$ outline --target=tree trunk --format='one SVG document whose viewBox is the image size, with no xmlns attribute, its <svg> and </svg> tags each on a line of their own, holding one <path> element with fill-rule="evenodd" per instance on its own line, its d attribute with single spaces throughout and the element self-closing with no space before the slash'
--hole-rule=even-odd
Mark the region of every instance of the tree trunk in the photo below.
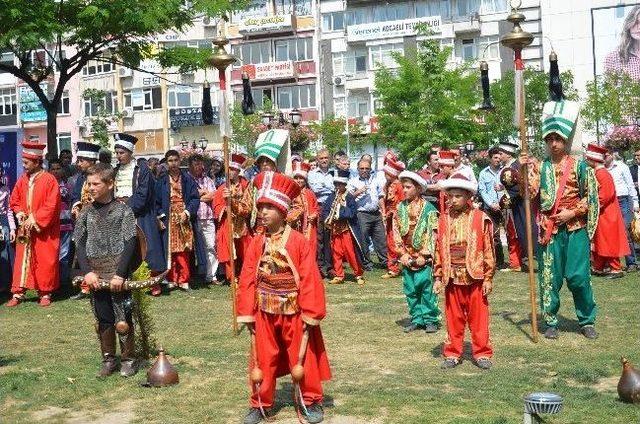
<svg viewBox="0 0 640 424">
<path fill-rule="evenodd" d="M 47 151 L 48 149 L 47 159 L 57 158 L 59 154 L 58 150 L 57 141 L 57 108 L 55 103 L 48 103 L 50 104 L 43 105 L 47 113 Z"/>
</svg>

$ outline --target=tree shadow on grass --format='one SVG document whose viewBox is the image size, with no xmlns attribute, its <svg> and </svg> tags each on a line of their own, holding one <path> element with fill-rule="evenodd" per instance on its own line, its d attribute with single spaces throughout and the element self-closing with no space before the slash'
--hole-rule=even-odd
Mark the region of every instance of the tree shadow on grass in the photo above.
<svg viewBox="0 0 640 424">
<path fill-rule="evenodd" d="M 274 405 L 271 413 L 276 414 L 285 408 L 296 407 L 296 403 L 293 396 L 294 390 L 294 386 L 292 382 L 288 381 L 284 381 L 276 391 L 274 399 Z M 334 398 L 326 393 L 323 396 L 323 408 L 334 408 Z"/>
<path fill-rule="evenodd" d="M 518 313 L 511 311 L 502 311 L 491 314 L 493 315 L 501 317 L 515 327 L 531 341 L 533 341 L 531 333 L 531 314 L 528 314 L 527 318 L 516 321 L 513 316 Z M 579 333 L 580 329 L 577 320 L 568 318 L 560 314 L 557 315 L 558 323 L 558 331 Z M 546 327 L 540 316 L 538 322 L 538 331 L 542 333 Z"/>
<path fill-rule="evenodd" d="M 17 356 L 13 355 L 4 356 L 0 355 L 0 367 L 3 367 L 20 361 L 21 360 L 21 356 Z"/>
</svg>

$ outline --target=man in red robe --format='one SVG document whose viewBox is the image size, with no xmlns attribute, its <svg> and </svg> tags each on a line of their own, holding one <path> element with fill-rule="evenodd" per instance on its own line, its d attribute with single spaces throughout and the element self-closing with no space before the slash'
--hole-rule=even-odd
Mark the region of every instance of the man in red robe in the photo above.
<svg viewBox="0 0 640 424">
<path fill-rule="evenodd" d="M 385 225 L 387 245 L 387 256 L 388 254 L 387 266 L 388 272 L 381 277 L 385 279 L 394 278 L 400 276 L 400 266 L 399 257 L 394 236 L 393 226 L 394 218 L 397 212 L 398 205 L 404 198 L 403 186 L 398 177 L 405 168 L 404 162 L 400 161 L 393 155 L 388 154 L 385 159 L 385 163 L 383 169 L 386 181 L 384 188 L 384 195 L 382 205 L 382 213 Z"/>
<path fill-rule="evenodd" d="M 274 401 L 276 378 L 288 374 L 299 364 L 305 372 L 294 383 L 294 394 L 307 423 L 320 423 L 323 418 L 322 402 L 323 398 L 322 382 L 332 377 L 319 324 L 326 314 L 325 291 L 315 256 L 308 247 L 309 242 L 299 233 L 286 224 L 286 217 L 292 200 L 300 194 L 300 188 L 294 180 L 282 174 L 269 171 L 257 174 L 253 183 L 258 190 L 256 201 L 259 211 L 259 221 L 266 231 L 255 235 L 246 253 L 240 278 L 237 296 L 238 322 L 246 324 L 251 334 L 255 334 L 255 346 L 251 368 L 260 368 L 262 376 L 259 383 L 252 384 L 251 408 L 244 420 L 244 424 L 256 424 L 265 419 Z M 305 352 L 302 340 L 308 340 Z"/>
<path fill-rule="evenodd" d="M 311 168 L 310 164 L 305 162 L 293 162 L 293 170 L 292 177 L 302 189 L 300 195 L 293 199 L 292 204 L 287 216 L 287 221 L 291 227 L 297 231 L 301 232 L 310 243 L 309 247 L 315 256 L 317 252 L 317 237 L 318 229 L 319 207 L 316 196 L 313 191 L 309 188 L 307 183 L 308 173 Z"/>
<path fill-rule="evenodd" d="M 609 278 L 614 279 L 624 277 L 620 257 L 630 254 L 623 217 L 617 200 L 614 182 L 611 175 L 604 165 L 604 159 L 607 149 L 591 142 L 587 147 L 585 158 L 589 166 L 595 170 L 595 176 L 598 183 L 598 197 L 600 209 L 597 226 L 592 241 L 593 263 L 593 274 L 598 275 L 605 275 L 605 268 L 610 268 Z"/>
<path fill-rule="evenodd" d="M 213 201 L 214 217 L 217 223 L 216 232 L 216 244 L 219 263 L 224 264 L 227 280 L 231 275 L 231 262 L 232 254 L 235 261 L 235 275 L 237 276 L 244 257 L 252 236 L 250 232 L 249 221 L 253 205 L 251 193 L 246 179 L 239 177 L 247 158 L 240 154 L 232 154 L 229 166 L 229 173 L 227 181 L 216 190 Z M 230 252 L 228 247 L 229 227 L 229 222 L 226 210 L 228 198 L 231 198 L 231 219 L 234 242 L 234 252 Z"/>
<path fill-rule="evenodd" d="M 59 287 L 60 210 L 61 206 L 58 183 L 55 177 L 42 169 L 43 154 L 46 145 L 27 141 L 22 143 L 22 158 L 24 173 L 17 181 L 10 199 L 10 206 L 19 223 L 18 238 L 14 268 L 12 288 L 13 297 L 7 304 L 10 308 L 18 305 L 24 300 L 26 289 L 38 290 L 40 305 L 44 307 L 51 305 L 51 293 Z"/>
</svg>

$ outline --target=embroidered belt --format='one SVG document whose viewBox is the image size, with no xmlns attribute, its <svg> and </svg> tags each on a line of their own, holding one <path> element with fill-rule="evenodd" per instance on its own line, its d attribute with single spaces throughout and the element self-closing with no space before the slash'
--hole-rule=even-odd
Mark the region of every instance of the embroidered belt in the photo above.
<svg viewBox="0 0 640 424">
<path fill-rule="evenodd" d="M 289 273 L 279 274 L 259 277 L 256 291 L 257 303 L 260 310 L 267 313 L 279 315 L 292 315 L 298 313 L 300 310 L 298 302 L 298 289 L 293 275 Z"/>
</svg>

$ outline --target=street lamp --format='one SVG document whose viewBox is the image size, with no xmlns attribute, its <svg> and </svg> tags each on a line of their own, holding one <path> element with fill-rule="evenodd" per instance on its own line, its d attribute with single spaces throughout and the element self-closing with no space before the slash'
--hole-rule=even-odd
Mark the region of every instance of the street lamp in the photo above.
<svg viewBox="0 0 640 424">
<path fill-rule="evenodd" d="M 295 128 L 299 126 L 301 122 L 302 116 L 301 112 L 296 108 L 295 108 L 290 112 L 289 116 L 290 116 L 291 123 L 293 126 Z"/>
<path fill-rule="evenodd" d="M 270 128 L 272 120 L 273 120 L 274 116 L 274 114 L 270 112 L 263 112 L 261 116 L 261 120 L 262 124 Z"/>
<path fill-rule="evenodd" d="M 198 141 L 198 147 L 203 151 L 205 150 L 208 145 L 208 141 L 204 135 L 202 135 Z M 194 143 L 195 145 L 195 140 Z"/>
<path fill-rule="evenodd" d="M 472 153 L 475 149 L 475 145 L 474 143 L 470 141 L 471 142 L 467 142 L 465 146 L 466 148 L 467 153 Z"/>
<path fill-rule="evenodd" d="M 180 142 L 181 147 L 185 150 L 189 147 L 189 143 L 185 136 L 183 134 L 182 140 Z"/>
</svg>

